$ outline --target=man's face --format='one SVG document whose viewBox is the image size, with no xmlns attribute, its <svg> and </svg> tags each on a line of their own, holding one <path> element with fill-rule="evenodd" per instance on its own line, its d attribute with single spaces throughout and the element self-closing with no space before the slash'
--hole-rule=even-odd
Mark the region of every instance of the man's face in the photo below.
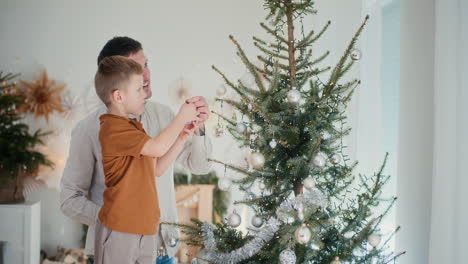
<svg viewBox="0 0 468 264">
<path fill-rule="evenodd" d="M 128 56 L 128 58 L 129 58 L 135 61 L 140 64 L 143 68 L 143 79 L 144 83 L 143 85 L 143 89 L 146 94 L 146 99 L 149 99 L 152 95 L 151 86 L 150 75 L 150 71 L 148 67 L 148 61 L 143 51 L 144 50 L 141 50 Z"/>
</svg>

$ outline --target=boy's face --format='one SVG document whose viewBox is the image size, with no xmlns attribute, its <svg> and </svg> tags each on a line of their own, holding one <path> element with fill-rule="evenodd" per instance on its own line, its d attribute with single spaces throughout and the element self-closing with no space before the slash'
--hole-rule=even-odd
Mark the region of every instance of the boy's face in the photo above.
<svg viewBox="0 0 468 264">
<path fill-rule="evenodd" d="M 140 64 L 143 68 L 143 76 L 144 84 L 143 88 L 145 93 L 146 93 L 146 99 L 148 99 L 152 96 L 151 85 L 150 76 L 150 72 L 148 66 L 148 61 L 142 49 L 139 52 L 133 53 L 128 56 L 128 58 L 133 60 Z"/>
<path fill-rule="evenodd" d="M 135 74 L 131 76 L 129 81 L 125 88 L 121 90 L 122 98 L 122 103 L 125 108 L 127 114 L 137 115 L 141 115 L 144 111 L 145 99 L 147 96 L 143 88 L 144 80 L 143 75 Z"/>
</svg>

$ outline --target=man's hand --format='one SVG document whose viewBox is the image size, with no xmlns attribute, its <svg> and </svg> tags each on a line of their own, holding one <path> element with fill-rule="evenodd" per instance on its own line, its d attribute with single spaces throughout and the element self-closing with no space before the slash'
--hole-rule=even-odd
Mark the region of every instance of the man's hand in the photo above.
<svg viewBox="0 0 468 264">
<path fill-rule="evenodd" d="M 199 128 L 200 129 L 195 129 L 195 135 L 199 135 L 200 130 L 204 131 L 205 133 L 205 126 L 204 124 L 206 120 L 208 120 L 210 112 L 209 109 L 208 105 L 204 97 L 202 96 L 196 96 L 190 98 L 186 100 L 186 103 L 192 103 L 196 106 L 198 114 L 197 124 L 197 128 Z"/>
</svg>

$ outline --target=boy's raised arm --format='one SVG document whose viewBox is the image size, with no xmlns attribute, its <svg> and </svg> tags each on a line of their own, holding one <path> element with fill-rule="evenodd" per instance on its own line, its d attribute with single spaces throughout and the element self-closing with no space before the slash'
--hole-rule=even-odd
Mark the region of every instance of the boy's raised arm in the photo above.
<svg viewBox="0 0 468 264">
<path fill-rule="evenodd" d="M 162 131 L 158 135 L 151 139 L 146 142 L 142 149 L 140 154 L 147 156 L 151 156 L 157 158 L 161 157 L 168 152 L 171 147 L 174 143 L 183 129 L 187 122 L 190 122 L 197 119 L 197 112 L 195 104 L 189 104 L 185 103 L 187 104 L 182 105 L 178 113 L 169 125 L 169 126 Z"/>
</svg>

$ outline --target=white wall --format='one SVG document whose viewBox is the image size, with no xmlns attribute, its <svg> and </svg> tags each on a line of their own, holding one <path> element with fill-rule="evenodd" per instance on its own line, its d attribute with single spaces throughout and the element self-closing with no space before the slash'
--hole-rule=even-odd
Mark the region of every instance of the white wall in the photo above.
<svg viewBox="0 0 468 264">
<path fill-rule="evenodd" d="M 397 210 L 397 223 L 403 227 L 397 237 L 397 250 L 406 250 L 407 254 L 398 262 L 403 264 L 428 263 L 430 222 L 431 214 L 431 199 L 433 148 L 433 103 L 434 85 L 433 81 L 434 69 L 434 1 L 420 0 L 401 1 L 401 62 L 400 111 L 399 149 L 397 194 L 399 198 Z"/>
</svg>

